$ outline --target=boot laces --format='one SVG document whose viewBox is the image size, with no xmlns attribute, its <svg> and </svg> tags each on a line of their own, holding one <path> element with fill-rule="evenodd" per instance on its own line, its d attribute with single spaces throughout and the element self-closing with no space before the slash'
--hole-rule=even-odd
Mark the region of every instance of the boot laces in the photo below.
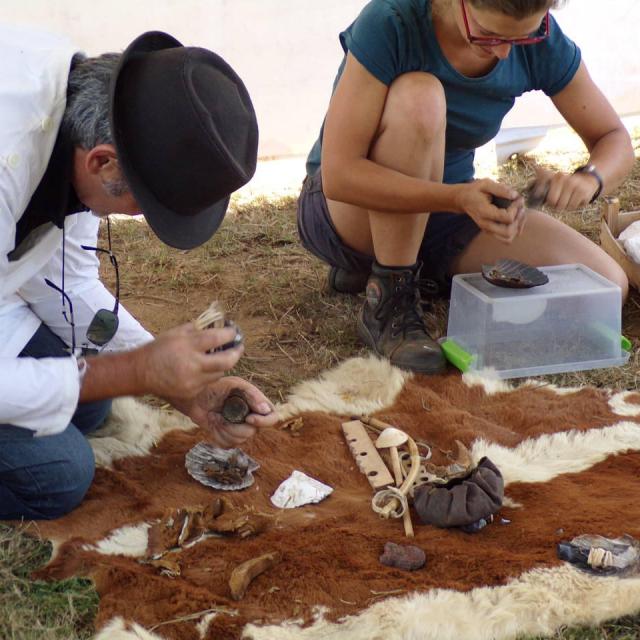
<svg viewBox="0 0 640 640">
<path fill-rule="evenodd" d="M 401 276 L 394 285 L 394 290 L 381 311 L 386 315 L 387 310 L 390 309 L 391 323 L 391 334 L 395 337 L 401 334 L 404 336 L 413 331 L 423 331 L 426 335 L 427 331 L 420 310 L 420 294 L 417 286 L 417 282 L 412 278 Z"/>
</svg>

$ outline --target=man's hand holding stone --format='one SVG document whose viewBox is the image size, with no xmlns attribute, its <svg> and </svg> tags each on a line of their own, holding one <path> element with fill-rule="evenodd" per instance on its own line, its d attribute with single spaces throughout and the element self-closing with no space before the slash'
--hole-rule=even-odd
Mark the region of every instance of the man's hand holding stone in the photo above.
<svg viewBox="0 0 640 640">
<path fill-rule="evenodd" d="M 233 341 L 237 329 L 231 328 L 197 330 L 191 323 L 170 330 L 162 334 L 153 342 L 142 348 L 145 353 L 138 363 L 139 375 L 149 392 L 167 399 L 188 399 L 193 398 L 209 385 L 217 381 L 229 370 L 233 368 L 243 353 L 243 345 L 216 352 L 214 350 Z"/>
</svg>

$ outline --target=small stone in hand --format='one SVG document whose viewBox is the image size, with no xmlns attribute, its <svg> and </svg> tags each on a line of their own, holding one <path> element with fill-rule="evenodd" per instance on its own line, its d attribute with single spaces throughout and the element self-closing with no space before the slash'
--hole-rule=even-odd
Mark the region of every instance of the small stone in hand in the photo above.
<svg viewBox="0 0 640 640">
<path fill-rule="evenodd" d="M 244 423 L 247 417 L 251 411 L 249 405 L 243 392 L 237 389 L 230 392 L 224 402 L 222 410 L 222 415 L 228 422 L 236 424 Z"/>
</svg>

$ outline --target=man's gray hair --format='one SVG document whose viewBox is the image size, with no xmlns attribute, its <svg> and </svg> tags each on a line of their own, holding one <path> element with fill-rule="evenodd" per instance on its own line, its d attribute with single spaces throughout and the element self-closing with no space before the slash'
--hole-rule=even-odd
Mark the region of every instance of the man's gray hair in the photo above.
<svg viewBox="0 0 640 640">
<path fill-rule="evenodd" d="M 120 53 L 106 53 L 97 57 L 88 58 L 81 54 L 76 54 L 72 62 L 72 69 L 69 75 L 66 108 L 63 116 L 62 127 L 74 145 L 89 150 L 100 144 L 114 144 L 109 117 L 109 90 L 111 77 L 121 57 Z"/>
<path fill-rule="evenodd" d="M 89 150 L 100 144 L 113 144 L 113 137 L 110 124 L 109 111 L 109 92 L 111 78 L 121 58 L 120 53 L 106 53 L 96 57 L 88 58 L 82 54 L 76 54 L 72 61 L 67 90 L 67 102 L 61 126 L 63 131 L 68 135 L 73 145 Z M 120 178 L 105 183 L 104 187 L 109 195 L 117 197 L 129 193 L 129 188 L 122 174 Z"/>
</svg>

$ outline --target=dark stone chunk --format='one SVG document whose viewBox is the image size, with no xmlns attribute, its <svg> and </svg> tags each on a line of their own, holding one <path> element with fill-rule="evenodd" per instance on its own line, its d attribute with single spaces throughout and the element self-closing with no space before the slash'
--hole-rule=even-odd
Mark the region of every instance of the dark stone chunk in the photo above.
<svg viewBox="0 0 640 640">
<path fill-rule="evenodd" d="M 423 567 L 426 562 L 426 557 L 424 551 L 418 547 L 413 545 L 399 545 L 391 542 L 387 542 L 384 548 L 384 552 L 379 559 L 381 563 L 387 566 L 409 571 L 414 571 Z"/>
<path fill-rule="evenodd" d="M 243 423 L 251 411 L 249 405 L 243 392 L 239 390 L 232 390 L 224 402 L 222 413 L 223 417 L 229 422 L 238 424 Z"/>
</svg>

